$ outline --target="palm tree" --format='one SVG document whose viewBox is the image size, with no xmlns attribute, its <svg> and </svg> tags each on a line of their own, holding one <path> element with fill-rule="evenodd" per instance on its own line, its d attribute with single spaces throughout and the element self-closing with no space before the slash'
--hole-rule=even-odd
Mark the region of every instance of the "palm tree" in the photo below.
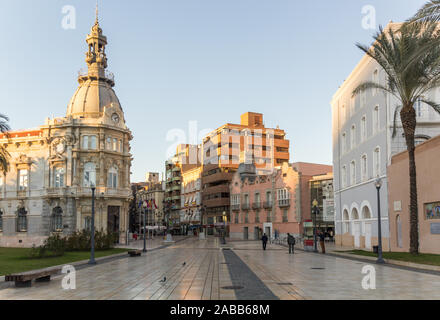
<svg viewBox="0 0 440 320">
<path fill-rule="evenodd" d="M 2 146 L 0 146 L 0 171 L 4 173 L 8 172 L 9 166 L 9 160 L 10 156 L 7 150 Z M 0 114 L 0 133 L 7 133 L 10 129 L 10 127 L 8 123 L 9 119 L 6 115 Z"/>
<path fill-rule="evenodd" d="M 419 251 L 418 216 L 415 154 L 415 133 L 417 122 L 414 106 L 416 102 L 420 101 L 433 108 L 436 112 L 440 113 L 440 105 L 426 98 L 425 94 L 440 85 L 440 46 L 432 47 L 428 50 L 420 50 L 430 45 L 434 41 L 440 40 L 440 34 L 434 22 L 419 23 L 404 23 L 397 31 L 391 27 L 385 31 L 381 27 L 379 31 L 374 37 L 374 42 L 370 48 L 360 44 L 356 45 L 383 68 L 387 76 L 387 84 L 383 85 L 373 82 L 366 82 L 359 85 L 353 92 L 353 97 L 364 90 L 373 89 L 379 89 L 395 97 L 399 102 L 394 114 L 394 123 L 393 138 L 396 133 L 396 120 L 399 113 L 405 137 L 409 159 L 410 201 L 410 252 L 417 255 Z"/>
</svg>

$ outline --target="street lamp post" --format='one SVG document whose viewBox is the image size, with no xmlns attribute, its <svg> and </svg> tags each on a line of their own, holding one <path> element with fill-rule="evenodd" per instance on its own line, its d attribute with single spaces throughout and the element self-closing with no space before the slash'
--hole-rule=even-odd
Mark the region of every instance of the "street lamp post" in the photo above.
<svg viewBox="0 0 440 320">
<path fill-rule="evenodd" d="M 95 256 L 95 191 L 96 189 L 94 184 L 91 184 L 92 198 L 92 209 L 91 228 L 91 255 L 88 264 L 92 265 L 96 265 Z"/>
<path fill-rule="evenodd" d="M 319 212 L 319 210 L 317 207 L 318 203 L 316 199 L 315 199 L 312 204 L 313 206 L 313 230 L 314 248 L 314 252 L 318 252 L 317 245 L 316 228 L 316 217 Z"/>
<path fill-rule="evenodd" d="M 382 181 L 381 178 L 377 178 L 375 182 L 375 186 L 377 190 L 377 195 L 378 215 L 378 258 L 376 262 L 376 263 L 380 264 L 384 264 L 385 262 L 382 256 L 382 242 L 381 223 L 381 217 L 380 198 L 380 189 L 382 185 Z"/>
<path fill-rule="evenodd" d="M 143 217 L 143 251 L 144 253 L 147 252 L 146 245 L 146 215 L 147 205 L 145 201 L 143 203 L 144 214 Z"/>
</svg>

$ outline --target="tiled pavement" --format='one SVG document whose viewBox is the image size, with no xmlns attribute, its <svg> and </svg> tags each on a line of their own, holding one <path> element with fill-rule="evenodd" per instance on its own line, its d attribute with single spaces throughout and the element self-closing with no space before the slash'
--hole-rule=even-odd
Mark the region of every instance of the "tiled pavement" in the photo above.
<svg viewBox="0 0 440 320">
<path fill-rule="evenodd" d="M 361 270 L 365 263 L 341 258 L 297 251 L 294 255 L 289 255 L 286 248 L 270 244 L 267 251 L 262 251 L 260 242 L 244 241 L 228 241 L 227 246 L 233 250 L 221 250 L 218 239 L 199 240 L 195 238 L 190 238 L 162 249 L 154 250 L 140 257 L 116 259 L 102 264 L 78 270 L 76 275 L 77 290 L 62 290 L 60 276 L 47 283 L 33 283 L 32 288 L 16 288 L 12 285 L 5 289 L 0 290 L 0 299 L 166 299 L 187 300 L 262 299 L 278 298 L 283 299 L 440 299 L 440 276 L 376 265 L 376 290 L 363 290 L 361 286 L 363 275 Z M 246 288 L 233 290 L 224 287 L 242 285 Z M 166 282 L 160 282 L 166 276 Z"/>
</svg>

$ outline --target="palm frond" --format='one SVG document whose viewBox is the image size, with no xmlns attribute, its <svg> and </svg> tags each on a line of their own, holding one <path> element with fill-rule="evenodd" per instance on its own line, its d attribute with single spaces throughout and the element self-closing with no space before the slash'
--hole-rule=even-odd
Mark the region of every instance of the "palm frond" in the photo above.
<svg viewBox="0 0 440 320">
<path fill-rule="evenodd" d="M 440 0 L 431 0 L 422 7 L 413 17 L 408 20 L 408 22 L 421 22 L 436 21 L 440 21 Z"/>
<path fill-rule="evenodd" d="M 9 163 L 10 155 L 8 151 L 2 146 L 0 146 L 0 172 L 4 173 L 4 174 L 9 171 Z"/>
<path fill-rule="evenodd" d="M 420 101 L 428 105 L 432 108 L 438 113 L 440 114 L 440 104 L 437 103 L 431 100 L 430 100 L 423 98 L 421 99 L 420 100 Z"/>
<path fill-rule="evenodd" d="M 395 93 L 389 88 L 380 84 L 371 81 L 367 81 L 363 83 L 362 83 L 355 88 L 352 93 L 352 97 L 354 97 L 359 94 L 363 91 L 365 91 L 369 89 L 376 89 L 393 94 L 394 95 Z"/>
<path fill-rule="evenodd" d="M 10 131 L 10 127 L 8 123 L 9 119 L 6 115 L 2 114 L 0 114 L 0 131 L 1 133 L 5 133 L 9 131 Z"/>
<path fill-rule="evenodd" d="M 401 109 L 402 109 L 402 106 L 396 106 L 395 111 L 394 109 L 393 122 L 393 129 L 392 136 L 394 139 L 397 133 L 397 118 L 399 114 Z"/>
</svg>

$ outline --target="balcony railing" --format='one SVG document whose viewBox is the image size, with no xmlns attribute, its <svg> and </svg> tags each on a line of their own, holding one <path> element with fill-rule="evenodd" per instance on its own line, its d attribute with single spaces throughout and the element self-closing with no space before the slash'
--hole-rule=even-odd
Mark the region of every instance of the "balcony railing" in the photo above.
<svg viewBox="0 0 440 320">
<path fill-rule="evenodd" d="M 259 202 L 254 202 L 252 205 L 252 209 L 260 209 L 261 207 L 261 203 Z"/>
<path fill-rule="evenodd" d="M 240 205 L 238 204 L 232 204 L 231 207 L 232 211 L 239 211 L 240 209 Z"/>
<path fill-rule="evenodd" d="M 279 200 L 278 201 L 278 206 L 281 207 L 286 207 L 290 206 L 290 199 L 281 199 Z"/>
<path fill-rule="evenodd" d="M 267 209 L 268 208 L 272 208 L 273 204 L 272 201 L 266 201 L 265 203 L 264 201 L 263 207 Z"/>
<path fill-rule="evenodd" d="M 249 210 L 250 208 L 250 207 L 249 203 L 243 203 L 241 206 L 242 210 Z"/>
</svg>

